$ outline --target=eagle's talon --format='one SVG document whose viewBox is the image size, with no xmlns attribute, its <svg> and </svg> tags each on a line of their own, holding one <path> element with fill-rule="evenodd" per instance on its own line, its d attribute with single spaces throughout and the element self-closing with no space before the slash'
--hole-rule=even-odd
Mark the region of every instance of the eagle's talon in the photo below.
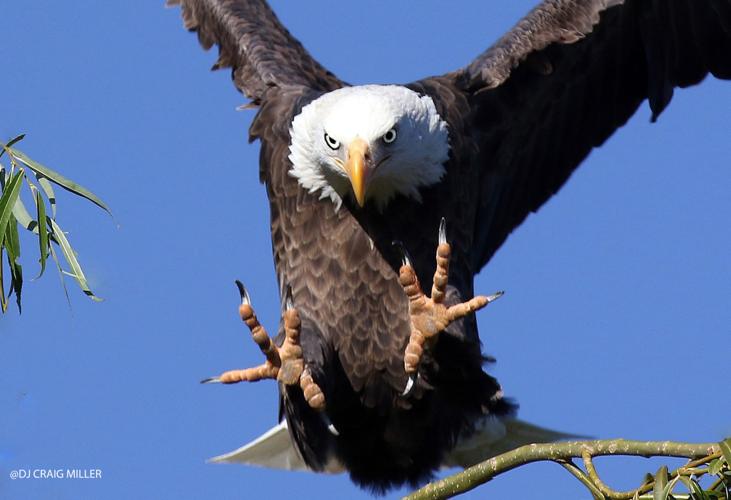
<svg viewBox="0 0 731 500">
<path fill-rule="evenodd" d="M 339 431 L 337 429 L 327 415 L 324 412 L 320 415 L 322 415 L 323 422 L 324 422 L 329 432 L 336 437 L 340 435 Z"/>
<path fill-rule="evenodd" d="M 397 248 L 401 256 L 401 260 L 402 266 L 412 267 L 412 262 L 410 256 L 403 243 L 399 240 L 392 241 L 392 245 Z"/>
<path fill-rule="evenodd" d="M 240 280 L 236 280 L 235 283 L 236 284 L 240 294 L 242 304 L 250 305 L 251 302 L 250 297 L 247 290 L 243 284 Z"/>
<path fill-rule="evenodd" d="M 447 243 L 446 234 L 446 221 L 444 217 L 442 217 L 440 221 L 439 229 L 438 234 L 438 243 L 439 245 Z"/>
<path fill-rule="evenodd" d="M 408 396 L 412 390 L 415 384 L 417 377 L 414 373 L 410 373 L 412 374 L 409 374 L 405 388 L 401 395 L 404 396 Z"/>
<path fill-rule="evenodd" d="M 201 381 L 202 384 L 218 383 L 229 384 L 238 383 L 244 381 L 258 381 L 264 379 L 274 379 L 285 385 L 300 385 L 305 394 L 305 398 L 312 408 L 319 411 L 325 408 L 325 399 L 322 391 L 312 378 L 309 372 L 305 367 L 302 349 L 299 342 L 301 323 L 298 311 L 294 307 L 289 286 L 285 298 L 286 308 L 283 316 L 284 322 L 285 339 L 281 347 L 277 347 L 257 318 L 251 305 L 250 297 L 244 285 L 238 279 L 236 282 L 241 298 L 239 309 L 240 316 L 250 330 L 252 337 L 266 358 L 264 363 L 255 367 L 224 372 L 220 376 L 207 378 Z"/>
<path fill-rule="evenodd" d="M 425 350 L 430 349 L 437 340 L 438 336 L 450 323 L 478 310 L 500 297 L 504 293 L 498 292 L 490 296 L 476 296 L 469 300 L 449 307 L 444 304 L 446 296 L 449 274 L 449 265 L 451 258 L 451 247 L 446 240 L 446 222 L 442 217 L 439 227 L 438 244 L 436 254 L 436 268 L 433 278 L 431 297 L 426 297 L 421 288 L 415 271 L 407 256 L 399 271 L 399 281 L 409 300 L 409 312 L 411 319 L 411 334 L 404 355 L 404 367 L 409 379 L 402 395 L 406 396 L 411 392 L 418 372 L 418 368 Z M 403 254 L 408 255 L 399 242 L 393 243 L 401 249 Z"/>
</svg>

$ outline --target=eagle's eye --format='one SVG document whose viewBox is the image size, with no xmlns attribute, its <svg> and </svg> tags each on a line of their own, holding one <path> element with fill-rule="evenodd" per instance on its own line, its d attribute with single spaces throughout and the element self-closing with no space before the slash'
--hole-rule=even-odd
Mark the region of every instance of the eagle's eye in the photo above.
<svg viewBox="0 0 731 500">
<path fill-rule="evenodd" d="M 331 149 L 335 150 L 339 149 L 340 145 L 339 141 L 333 138 L 326 132 L 324 134 L 324 139 L 326 143 Z"/>
<path fill-rule="evenodd" d="M 393 143 L 396 139 L 397 135 L 396 130 L 397 129 L 393 128 L 388 131 L 382 136 L 382 141 L 383 139 L 384 143 L 389 144 Z"/>
</svg>

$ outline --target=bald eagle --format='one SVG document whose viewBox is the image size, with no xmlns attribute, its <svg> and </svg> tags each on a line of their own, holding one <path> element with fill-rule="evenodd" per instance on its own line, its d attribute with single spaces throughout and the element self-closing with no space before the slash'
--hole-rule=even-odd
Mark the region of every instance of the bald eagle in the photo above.
<svg viewBox="0 0 731 500">
<path fill-rule="evenodd" d="M 592 149 L 600 145 L 648 99 L 654 122 L 672 99 L 674 88 L 698 84 L 709 72 L 718 78 L 731 79 L 731 2 L 727 0 L 544 0 L 495 44 L 462 69 L 403 85 L 350 86 L 322 67 L 282 25 L 263 0 L 167 0 L 181 5 L 186 28 L 196 31 L 203 48 L 219 45 L 219 57 L 213 69 L 231 67 L 234 84 L 258 107 L 249 138 L 261 141 L 260 176 L 269 196 L 274 259 L 283 298 L 283 320 L 275 339 L 271 339 L 257 319 L 243 285 L 240 313 L 267 359 L 261 367 L 227 372 L 212 380 L 223 382 L 277 378 L 284 422 L 257 441 L 220 459 L 323 471 L 347 470 L 357 484 L 378 491 L 406 483 L 418 485 L 443 465 L 467 465 L 516 445 L 562 436 L 512 419 L 516 406 L 504 397 L 497 381 L 483 370 L 484 361 L 473 312 L 500 296 L 474 297 L 473 278 L 517 226 L 557 192 Z M 430 296 L 422 292 L 420 283 L 433 283 Z"/>
</svg>

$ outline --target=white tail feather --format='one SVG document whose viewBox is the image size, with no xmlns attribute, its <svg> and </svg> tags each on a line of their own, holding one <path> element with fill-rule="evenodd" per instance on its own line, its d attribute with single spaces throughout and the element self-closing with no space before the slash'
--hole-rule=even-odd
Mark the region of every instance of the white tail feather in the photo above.
<svg viewBox="0 0 731 500">
<path fill-rule="evenodd" d="M 286 419 L 254 440 L 233 451 L 210 458 L 208 462 L 221 463 L 238 463 L 277 469 L 297 471 L 307 471 L 311 470 L 306 464 L 293 444 L 290 437 Z M 344 472 L 344 467 L 334 460 L 327 464 L 324 472 L 333 473 Z"/>
<path fill-rule="evenodd" d="M 466 468 L 495 456 L 527 444 L 542 443 L 581 437 L 544 428 L 513 418 L 506 418 L 486 417 L 477 427 L 475 433 L 465 439 L 459 441 L 453 450 L 448 454 L 443 463 L 443 467 L 461 467 Z"/>
<path fill-rule="evenodd" d="M 547 429 L 513 418 L 486 417 L 477 427 L 476 432 L 469 437 L 459 441 L 454 449 L 448 454 L 443 463 L 443 467 L 461 467 L 465 468 L 503 453 L 527 444 L 540 443 L 580 437 Z M 286 421 L 283 421 L 256 439 L 233 451 L 211 458 L 208 462 L 223 463 L 238 463 L 277 469 L 297 471 L 310 471 L 291 440 Z M 324 473 L 340 473 L 346 471 L 338 461 L 332 460 L 326 467 Z"/>
</svg>

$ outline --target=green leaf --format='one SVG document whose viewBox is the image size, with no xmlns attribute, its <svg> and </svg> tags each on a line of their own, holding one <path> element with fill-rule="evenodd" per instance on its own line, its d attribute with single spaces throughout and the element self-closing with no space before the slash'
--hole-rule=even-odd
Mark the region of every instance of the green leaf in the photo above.
<svg viewBox="0 0 731 500">
<path fill-rule="evenodd" d="M 70 299 L 63 275 L 63 271 L 57 255 L 52 245 L 49 248 L 52 257 L 56 265 L 59 274 L 59 278 L 66 298 L 67 303 L 71 310 L 71 303 Z"/>
<path fill-rule="evenodd" d="M 54 191 L 52 185 L 47 178 L 40 174 L 36 173 L 36 177 L 42 189 L 46 195 L 51 205 L 52 213 L 52 217 L 56 218 L 56 199 Z"/>
<path fill-rule="evenodd" d="M 727 438 L 719 444 L 722 453 L 725 461 L 728 466 L 731 467 L 731 438 Z"/>
<path fill-rule="evenodd" d="M 31 232 L 36 233 L 38 232 L 37 225 L 38 227 L 38 222 L 32 218 L 20 197 L 18 197 L 14 206 L 12 212 L 17 221 L 22 227 Z"/>
<path fill-rule="evenodd" d="M 90 289 L 82 269 L 77 259 L 74 251 L 62 230 L 54 219 L 48 217 L 48 222 L 50 222 L 52 233 L 56 238 L 67 262 L 68 262 L 73 272 L 68 274 L 76 279 L 85 294 L 95 301 L 100 301 L 103 299 L 96 297 Z"/>
<path fill-rule="evenodd" d="M 721 470 L 723 466 L 723 461 L 719 459 L 714 459 L 709 463 L 708 468 L 708 473 L 712 475 L 717 475 Z"/>
<path fill-rule="evenodd" d="M 16 201 L 18 198 L 24 172 L 22 169 L 12 176 L 10 180 L 6 185 L 2 194 L 0 197 L 0 236 L 5 234 L 7 225 L 12 215 L 12 211 Z"/>
<path fill-rule="evenodd" d="M 9 148 L 13 145 L 21 140 L 25 137 L 25 134 L 21 134 L 10 140 L 7 144 L 3 144 L 1 149 L 0 152 L 0 158 L 5 152 L 7 147 L 8 148 Z"/>
<path fill-rule="evenodd" d="M 12 214 L 7 225 L 4 240 L 4 244 L 8 257 L 8 262 L 11 275 L 11 284 L 8 296 L 14 292 L 16 296 L 16 301 L 19 312 L 22 312 L 21 303 L 21 296 L 23 280 L 22 275 L 22 267 L 18 261 L 20 254 L 20 245 L 17 228 L 18 224 Z"/>
<path fill-rule="evenodd" d="M 698 482 L 693 479 L 690 480 L 692 489 L 691 492 L 693 497 L 698 500 L 710 500 L 708 496 L 703 489 L 698 483 Z"/>
<path fill-rule="evenodd" d="M 13 255 L 16 260 L 20 257 L 20 246 L 19 237 L 17 229 L 18 225 L 17 221 L 14 216 L 11 215 L 11 217 L 8 223 L 6 231 L 6 236 L 5 240 L 6 248 L 13 252 Z"/>
<path fill-rule="evenodd" d="M 679 476 L 684 485 L 688 488 L 692 498 L 695 500 L 709 500 L 708 496 L 694 479 L 687 477 L 683 476 Z"/>
<path fill-rule="evenodd" d="M 33 187 L 31 190 L 35 196 L 36 206 L 37 210 L 38 225 L 40 264 L 41 268 L 38 276 L 36 279 L 41 277 L 45 269 L 49 251 L 49 244 L 45 203 L 42 196 L 38 190 Z"/>
<path fill-rule="evenodd" d="M 669 492 L 665 490 L 668 483 L 668 470 L 666 466 L 662 466 L 657 472 L 654 479 L 653 494 L 653 500 L 666 500 Z"/>
<path fill-rule="evenodd" d="M 87 199 L 101 208 L 111 215 L 111 211 L 105 203 L 89 190 L 45 166 L 31 159 L 26 155 L 20 151 L 14 148 L 9 148 L 13 156 L 26 165 L 35 172 L 39 173 L 63 188 L 71 192 Z"/>
<path fill-rule="evenodd" d="M 7 300 L 5 296 L 4 287 L 3 272 L 3 268 L 2 259 L 4 251 L 4 247 L 0 241 L 0 308 L 3 314 L 7 309 Z"/>
<path fill-rule="evenodd" d="M 25 137 L 25 134 L 21 134 L 17 136 L 9 141 L 6 145 L 8 148 L 12 146 L 21 140 Z"/>
</svg>

